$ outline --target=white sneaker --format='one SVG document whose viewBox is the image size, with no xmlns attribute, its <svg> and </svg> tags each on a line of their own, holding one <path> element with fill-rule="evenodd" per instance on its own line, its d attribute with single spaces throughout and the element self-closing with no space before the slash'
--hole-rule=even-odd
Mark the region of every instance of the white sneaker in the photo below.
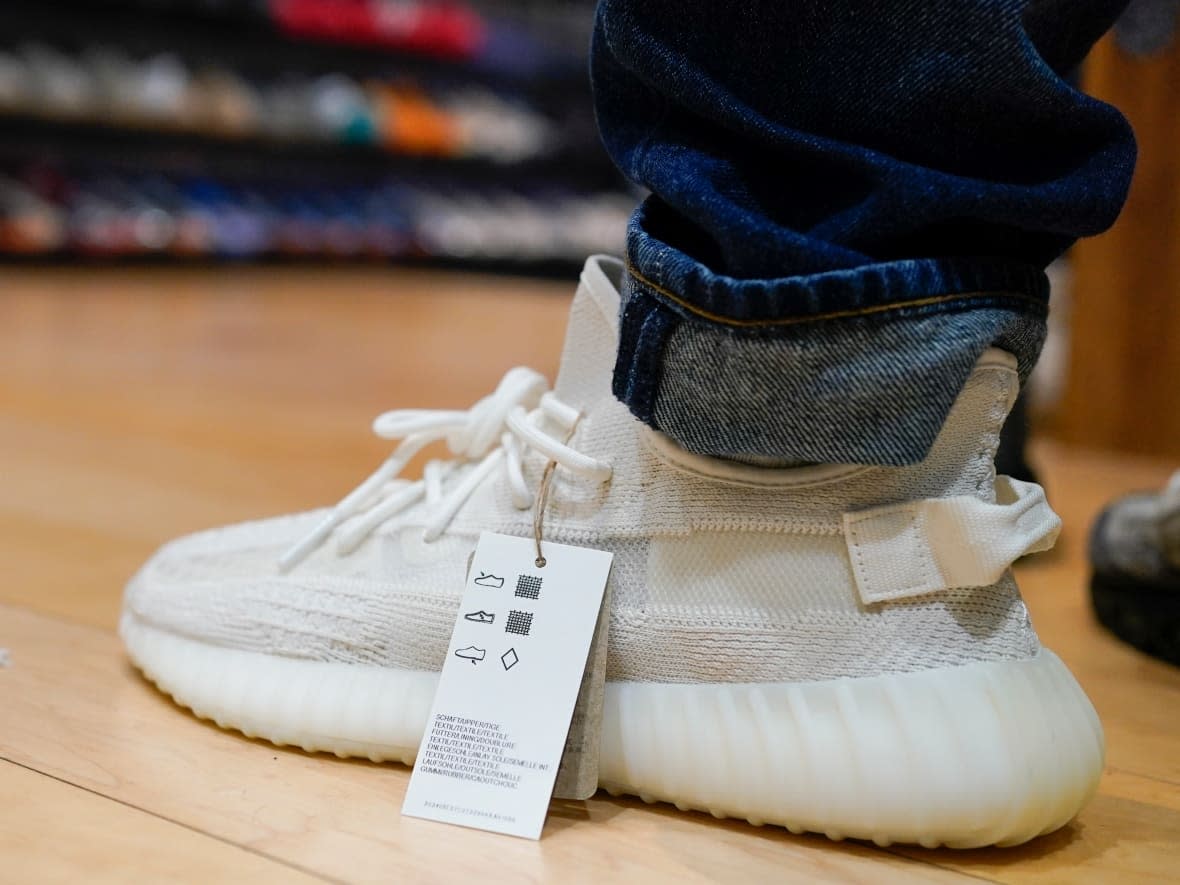
<svg viewBox="0 0 1180 885">
<path fill-rule="evenodd" d="M 608 392 L 617 336 L 619 263 L 600 258 L 588 260 L 574 304 L 558 384 L 550 394 L 537 374 L 513 369 L 495 392 L 467 412 L 402 411 L 379 417 L 375 431 L 407 440 L 389 462 L 336 509 L 267 520 L 192 535 L 166 545 L 128 585 L 120 632 L 135 663 L 178 702 L 230 729 L 311 750 L 412 762 L 422 734 L 476 537 L 484 529 L 531 537 L 533 497 L 548 459 L 559 462 L 545 515 L 546 539 L 613 550 L 609 666 L 601 765 L 602 787 L 714 813 L 845 837 L 964 846 L 1018 843 L 1066 824 L 1095 790 L 1103 763 L 1103 735 L 1093 707 L 1057 657 L 1040 646 L 1007 565 L 1021 553 L 1050 543 L 1058 525 L 1037 487 L 994 478 L 991 455 L 1018 384 L 1014 359 L 996 350 L 982 357 L 926 461 L 908 469 L 838 465 L 772 470 L 691 455 L 637 421 Z M 444 437 L 457 459 L 429 464 L 420 483 L 390 479 L 425 441 Z"/>
</svg>

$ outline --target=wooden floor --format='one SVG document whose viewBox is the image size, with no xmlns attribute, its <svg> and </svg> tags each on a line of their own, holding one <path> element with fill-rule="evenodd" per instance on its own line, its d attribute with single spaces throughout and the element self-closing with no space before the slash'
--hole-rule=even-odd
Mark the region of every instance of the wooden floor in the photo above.
<svg viewBox="0 0 1180 885">
<path fill-rule="evenodd" d="M 609 797 L 557 804 L 539 844 L 399 817 L 408 769 L 302 754 L 222 732 L 175 707 L 132 671 L 114 633 L 122 585 L 154 547 L 171 536 L 210 525 L 330 502 L 357 482 L 386 450 L 366 429 L 376 412 L 402 406 L 467 406 L 517 362 L 554 371 L 570 287 L 509 280 L 371 270 L 296 270 L 55 272 L 0 269 L 0 645 L 10 653 L 0 672 L 0 881 L 457 881 L 854 881 L 1173 882 L 1180 873 L 1180 672 L 1140 655 L 1098 629 L 1086 608 L 1084 546 L 1086 528 L 1103 502 L 1118 492 L 1160 484 L 1171 465 L 1040 445 L 1036 457 L 1067 528 L 1057 551 L 1019 568 L 1028 603 L 1043 637 L 1073 668 L 1103 716 L 1108 738 L 1108 767 L 1098 796 L 1077 820 L 1060 832 L 1016 849 L 961 852 L 840 844 Z"/>
</svg>

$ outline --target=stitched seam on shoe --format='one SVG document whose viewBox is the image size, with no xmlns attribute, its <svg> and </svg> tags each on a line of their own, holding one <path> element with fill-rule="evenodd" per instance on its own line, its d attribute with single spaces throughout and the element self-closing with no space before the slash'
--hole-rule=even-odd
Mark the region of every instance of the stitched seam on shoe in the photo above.
<svg viewBox="0 0 1180 885">
<path fill-rule="evenodd" d="M 949 589 L 948 587 L 937 588 L 932 586 L 932 577 L 930 551 L 923 547 L 924 519 L 920 511 L 914 509 L 914 502 L 903 503 L 845 515 L 846 542 L 856 560 L 854 574 L 857 583 L 862 592 L 862 600 L 867 606 Z M 911 544 L 912 554 L 917 570 L 916 580 L 908 582 L 905 586 L 890 588 L 881 584 L 873 570 L 864 558 L 864 542 L 860 531 L 864 523 L 877 521 L 899 512 L 906 517 L 905 531 L 913 537 Z"/>
</svg>

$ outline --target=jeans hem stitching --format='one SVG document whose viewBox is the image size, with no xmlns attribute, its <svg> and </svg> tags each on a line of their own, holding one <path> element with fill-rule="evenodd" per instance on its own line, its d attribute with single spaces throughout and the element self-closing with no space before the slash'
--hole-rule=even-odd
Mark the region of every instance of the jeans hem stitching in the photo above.
<svg viewBox="0 0 1180 885">
<path fill-rule="evenodd" d="M 771 326 L 789 326 L 838 319 L 854 318 L 885 313 L 893 311 L 969 300 L 1001 297 L 1025 302 L 1043 309 L 1044 301 L 1021 293 L 1009 291 L 975 292 L 954 293 L 855 309 L 840 310 L 806 316 L 783 317 L 754 320 L 744 320 L 723 316 L 695 305 L 668 289 L 646 278 L 628 262 L 626 269 L 631 277 L 696 316 L 714 323 L 740 328 L 759 328 Z"/>
</svg>

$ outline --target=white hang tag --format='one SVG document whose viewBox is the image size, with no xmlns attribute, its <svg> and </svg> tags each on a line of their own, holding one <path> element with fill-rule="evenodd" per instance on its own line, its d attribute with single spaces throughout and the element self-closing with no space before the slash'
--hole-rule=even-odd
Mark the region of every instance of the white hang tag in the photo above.
<svg viewBox="0 0 1180 885">
<path fill-rule="evenodd" d="M 536 565 L 536 546 L 532 539 L 484 532 L 477 545 L 431 711 L 402 809 L 405 815 L 537 839 L 541 833 L 583 675 L 612 560 L 609 552 L 543 542 L 544 567 Z"/>
<path fill-rule="evenodd" d="M 605 696 L 605 679 L 608 648 L 610 593 L 608 584 L 602 603 L 566 740 L 553 794 L 555 799 L 584 800 L 594 795 L 598 788 L 602 721 Z"/>
</svg>

